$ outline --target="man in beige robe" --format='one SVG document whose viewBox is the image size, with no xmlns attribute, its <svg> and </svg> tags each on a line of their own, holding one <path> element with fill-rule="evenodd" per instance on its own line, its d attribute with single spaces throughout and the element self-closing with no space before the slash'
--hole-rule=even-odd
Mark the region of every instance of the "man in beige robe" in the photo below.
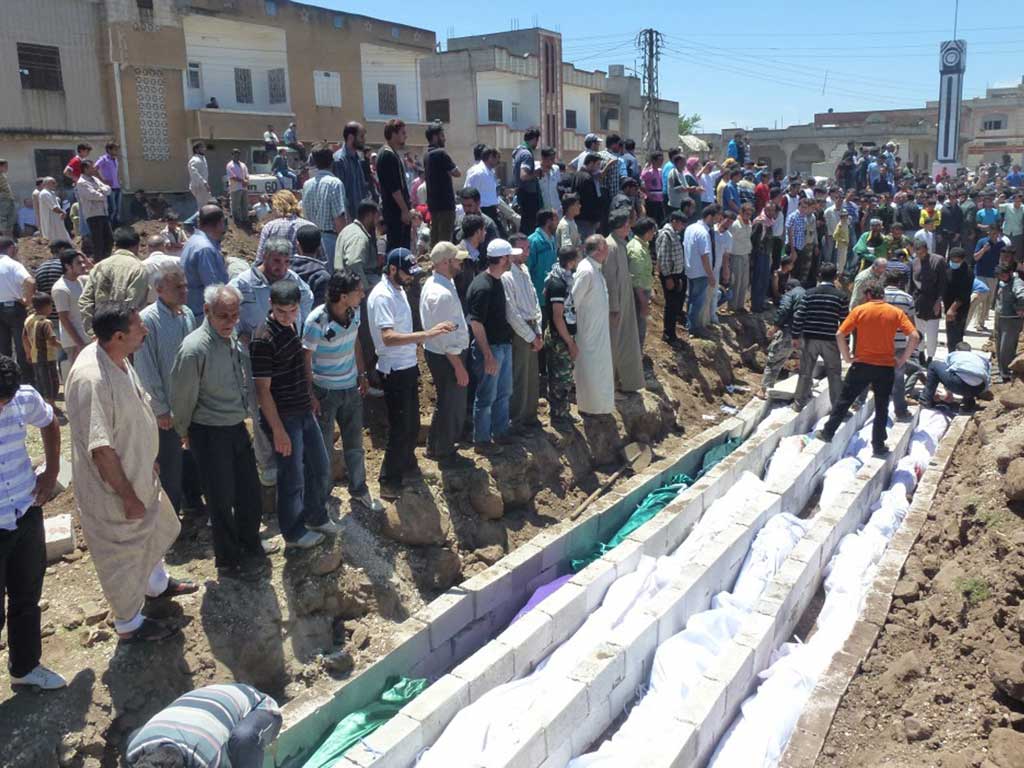
<svg viewBox="0 0 1024 768">
<path fill-rule="evenodd" d="M 111 606 L 115 627 L 123 643 L 164 639 L 178 629 L 141 615 L 147 597 L 173 597 L 197 591 L 196 585 L 168 577 L 162 558 L 176 539 L 181 527 L 166 496 L 162 492 L 156 463 L 159 439 L 156 419 L 150 406 L 150 399 L 128 359 L 140 346 L 147 332 L 136 309 L 125 303 L 98 305 L 92 325 L 97 340 L 81 352 L 70 371 L 65 389 L 72 441 L 72 463 L 75 496 L 83 532 L 104 594 Z"/>
<path fill-rule="evenodd" d="M 573 374 L 576 387 L 577 407 L 582 415 L 610 415 L 614 409 L 614 380 L 612 370 L 612 357 L 609 332 L 608 292 L 602 272 L 608 253 L 607 243 L 601 235 L 591 235 L 584 243 L 584 257 L 574 274 L 572 289 L 573 306 L 576 310 L 577 327 L 575 339 L 579 352 L 574 362 Z"/>
<path fill-rule="evenodd" d="M 626 240 L 629 227 L 629 210 L 617 209 L 608 216 L 611 235 L 607 236 L 608 255 L 603 267 L 603 274 L 607 284 L 609 310 L 611 351 L 615 375 L 619 391 L 634 392 L 644 389 L 644 379 L 632 280 L 629 272 Z"/>
</svg>

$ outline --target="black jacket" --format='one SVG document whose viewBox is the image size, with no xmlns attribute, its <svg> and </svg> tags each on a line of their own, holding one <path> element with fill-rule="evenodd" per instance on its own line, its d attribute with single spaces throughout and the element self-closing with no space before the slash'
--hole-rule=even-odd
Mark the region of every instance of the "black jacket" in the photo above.
<svg viewBox="0 0 1024 768">
<path fill-rule="evenodd" d="M 974 275 L 971 267 L 966 261 L 957 269 L 948 268 L 948 280 L 944 297 L 944 305 L 947 313 L 956 301 L 960 302 L 956 315 L 957 319 L 962 322 L 966 320 L 969 308 L 973 286 Z"/>
</svg>

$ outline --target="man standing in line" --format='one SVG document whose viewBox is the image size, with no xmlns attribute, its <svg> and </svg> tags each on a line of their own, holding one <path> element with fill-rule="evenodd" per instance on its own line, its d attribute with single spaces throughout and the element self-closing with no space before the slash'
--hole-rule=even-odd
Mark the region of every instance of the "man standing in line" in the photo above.
<svg viewBox="0 0 1024 768">
<path fill-rule="evenodd" d="M 914 240 L 914 258 L 911 264 L 912 292 L 915 298 L 916 326 L 926 340 L 925 350 L 928 362 L 934 358 L 938 346 L 939 326 L 942 310 L 942 301 L 945 296 L 949 273 L 945 259 L 928 251 L 927 244 L 920 240 Z"/>
<path fill-rule="evenodd" d="M 890 449 L 886 446 L 888 410 L 894 379 L 894 368 L 906 364 L 918 346 L 920 335 L 903 311 L 884 302 L 884 289 L 880 281 L 871 279 L 865 287 L 866 302 L 854 308 L 839 327 L 836 336 L 841 355 L 851 366 L 846 376 L 838 402 L 833 406 L 830 417 L 823 428 L 815 433 L 815 437 L 830 443 L 836 430 L 856 399 L 870 386 L 874 396 L 875 414 L 872 432 L 873 455 L 878 458 L 888 455 Z M 896 358 L 894 342 L 897 331 L 902 331 L 908 338 L 907 346 L 900 356 Z M 849 350 L 848 336 L 857 333 L 856 354 L 852 357 Z"/>
<path fill-rule="evenodd" d="M 721 209 L 714 203 L 706 206 L 701 213 L 701 218 L 688 226 L 684 233 L 683 243 L 686 261 L 687 292 L 688 296 L 687 327 L 691 336 L 701 337 L 706 334 L 705 323 L 705 303 L 714 300 L 717 283 L 714 266 L 715 256 L 715 238 L 713 231 L 721 218 Z"/>
<path fill-rule="evenodd" d="M 526 240 L 528 244 L 526 263 L 540 306 L 544 306 L 543 293 L 544 283 L 553 266 L 557 263 L 557 255 L 558 245 L 556 241 L 556 233 L 558 226 L 558 214 L 550 209 L 543 209 L 537 214 L 538 224 L 537 228 Z"/>
<path fill-rule="evenodd" d="M 440 122 L 435 122 L 426 129 L 426 136 L 429 146 L 424 158 L 424 175 L 427 187 L 427 207 L 431 216 L 430 229 L 432 247 L 443 241 L 450 241 L 453 234 L 455 219 L 455 201 L 452 179 L 461 177 L 461 173 L 445 148 L 446 139 L 443 127 Z"/>
<path fill-rule="evenodd" d="M 183 272 L 176 266 L 161 270 L 155 282 L 157 301 L 141 310 L 140 315 L 147 332 L 143 343 L 133 359 L 139 378 L 149 395 L 159 430 L 159 450 L 160 482 L 174 509 L 180 514 L 183 508 L 199 509 L 200 495 L 197 471 L 190 452 L 183 450 L 180 437 L 174 428 L 172 416 L 173 388 L 171 373 L 177 353 L 185 337 L 195 329 L 195 318 L 185 304 L 186 286 Z"/>
<path fill-rule="evenodd" d="M 372 290 L 368 299 L 368 318 L 377 356 L 377 370 L 381 376 L 388 416 L 388 438 L 380 473 L 380 494 L 383 498 L 396 499 L 401 495 L 403 478 L 415 476 L 419 472 L 414 451 L 419 429 L 418 376 L 416 346 L 430 339 L 457 330 L 453 321 L 443 321 L 421 332 L 413 332 L 412 314 L 405 290 L 420 271 L 415 258 L 406 247 L 390 251 L 387 258 L 386 275 Z"/>
<path fill-rule="evenodd" d="M 973 274 L 984 283 L 989 290 L 978 299 L 971 308 L 974 321 L 975 331 L 988 332 L 985 323 L 994 304 L 998 265 L 1002 262 L 1002 253 L 1007 244 L 999 225 L 995 224 L 990 228 L 987 236 L 978 240 L 973 257 Z"/>
<path fill-rule="evenodd" d="M 488 244 L 494 239 L 500 237 L 502 230 L 498 229 L 497 221 L 483 212 L 481 204 L 481 195 L 477 189 L 470 187 L 465 187 L 459 191 L 463 215 L 458 221 L 451 241 L 457 244 L 468 238 L 463 231 L 462 222 L 470 215 L 480 216 L 484 223 L 484 234 L 481 246 L 484 253 Z"/>
<path fill-rule="evenodd" d="M 948 280 L 943 299 L 945 310 L 947 350 L 954 350 L 963 339 L 966 328 L 974 282 L 974 274 L 972 268 L 966 261 L 966 254 L 962 248 L 957 247 L 950 250 L 948 256 Z"/>
<path fill-rule="evenodd" d="M 1018 189 L 1013 195 L 1013 202 L 1000 204 L 1000 211 L 1003 217 L 1002 231 L 1009 239 L 1014 248 L 1015 253 L 1019 254 L 1024 253 L 1024 191 Z"/>
<path fill-rule="evenodd" d="M 324 477 L 330 475 L 330 463 L 320 428 L 314 416 L 311 381 L 307 375 L 306 361 L 297 329 L 301 327 L 299 287 L 293 282 L 277 279 L 270 288 L 270 308 L 265 321 L 253 334 L 250 350 L 254 383 L 261 417 L 257 426 L 271 436 L 277 467 L 277 513 L 280 530 L 288 548 L 309 549 L 322 541 L 325 534 L 336 535 L 342 529 L 328 516 Z"/>
<path fill-rule="evenodd" d="M 584 258 L 575 271 L 570 294 L 576 315 L 576 330 L 575 341 L 578 350 L 573 371 L 577 397 L 577 407 L 582 415 L 610 415 L 614 409 L 614 377 L 610 374 L 613 367 L 609 323 L 610 317 L 608 291 L 602 271 L 608 252 L 607 240 L 600 235 L 591 235 L 584 241 Z"/>
<path fill-rule="evenodd" d="M 996 354 L 1001 382 L 1008 383 L 1012 381 L 1012 373 L 1008 367 L 1016 356 L 1021 332 L 1024 327 L 1024 281 L 1017 271 L 1017 263 L 1011 260 L 1000 264 L 997 272 L 999 279 L 995 301 L 996 323 Z"/>
<path fill-rule="evenodd" d="M 361 347 L 364 369 L 368 374 L 371 387 L 379 387 L 376 365 L 377 359 L 368 321 L 367 298 L 370 292 L 381 280 L 382 258 L 377 249 L 376 231 L 380 216 L 380 209 L 377 203 L 369 199 L 364 199 L 357 205 L 354 221 L 345 227 L 339 237 L 333 257 L 333 267 L 334 271 L 348 269 L 360 278 L 363 291 L 363 297 L 360 304 L 359 343 Z M 328 254 L 329 264 L 332 256 Z"/>
<path fill-rule="evenodd" d="M 185 338 L 175 358 L 171 374 L 170 406 L 177 435 L 188 440 L 206 501 L 212 533 L 216 567 L 220 576 L 254 576 L 264 563 L 266 554 L 275 550 L 277 545 L 265 545 L 259 538 L 261 504 L 255 459 L 246 420 L 250 412 L 248 400 L 256 397 L 252 389 L 248 353 L 241 345 L 235 331 L 241 299 L 237 289 L 223 285 L 210 285 L 205 292 L 204 321 Z"/>
<path fill-rule="evenodd" d="M 767 398 L 769 391 L 775 384 L 784 366 L 794 352 L 792 325 L 797 310 L 806 290 L 799 281 L 791 277 L 792 261 L 786 257 L 777 276 L 781 295 L 772 324 L 768 326 L 767 334 L 771 339 L 766 352 L 766 360 L 762 378 L 762 383 L 756 394 L 761 398 Z"/>
<path fill-rule="evenodd" d="M 623 208 L 610 213 L 609 224 L 611 234 L 607 237 L 608 253 L 603 265 L 603 274 L 608 291 L 610 339 L 614 371 L 619 391 L 629 393 L 643 389 L 645 384 L 637 323 L 636 307 L 626 248 L 626 239 L 629 233 L 629 212 Z"/>
<path fill-rule="evenodd" d="M 64 391 L 72 440 L 72 465 L 81 526 L 104 594 L 111 606 L 115 627 L 121 642 L 159 641 L 179 631 L 177 627 L 143 616 L 142 610 L 147 597 L 174 597 L 198 591 L 197 585 L 170 578 L 162 560 L 181 528 L 167 497 L 162 493 L 157 468 L 159 441 L 157 424 L 149 398 L 128 358 L 141 347 L 146 331 L 136 308 L 123 303 L 98 306 L 93 327 L 97 340 L 80 354 L 68 377 Z"/>
<path fill-rule="evenodd" d="M 487 247 L 487 268 L 475 277 L 469 287 L 466 299 L 466 315 L 472 333 L 471 356 L 475 393 L 473 407 L 473 441 L 476 452 L 483 455 L 492 455 L 501 451 L 497 444 L 506 442 L 510 424 L 509 405 L 512 392 L 512 343 L 513 331 L 508 319 L 506 295 L 501 277 L 508 270 L 512 254 L 521 255 L 521 249 L 514 249 L 508 241 L 496 238 Z"/>
<path fill-rule="evenodd" d="M 888 260 L 883 257 L 878 257 L 856 275 L 853 281 L 850 300 L 850 309 L 854 308 L 865 301 L 864 288 L 871 279 L 884 280 L 888 265 Z"/>
<path fill-rule="evenodd" d="M 662 339 L 672 347 L 678 347 L 680 343 L 676 329 L 685 302 L 686 292 L 686 263 L 681 236 L 686 224 L 686 215 L 679 211 L 672 211 L 667 222 L 658 233 L 655 242 L 659 275 L 664 295 L 664 319 Z"/>
<path fill-rule="evenodd" d="M 819 285 L 806 291 L 796 310 L 792 328 L 793 344 L 796 349 L 801 350 L 799 378 L 792 408 L 798 412 L 807 404 L 813 382 L 813 372 L 819 358 L 823 361 L 828 381 L 830 401 L 833 407 L 838 401 L 842 386 L 842 364 L 835 338 L 840 325 L 847 315 L 847 297 L 835 284 L 837 273 L 836 265 L 828 261 L 820 268 Z"/>
<path fill-rule="evenodd" d="M 357 219 L 359 206 L 365 200 L 374 198 L 369 180 L 369 166 L 363 155 L 365 148 L 365 129 L 359 122 L 350 122 L 343 128 L 343 146 L 333 154 L 333 174 L 343 182 L 347 218 L 351 223 Z M 332 254 L 327 253 L 329 260 Z"/>
<path fill-rule="evenodd" d="M 511 402 L 509 411 L 512 429 L 519 432 L 538 426 L 537 409 L 539 394 L 539 352 L 543 345 L 541 326 L 542 315 L 537 292 L 527 262 L 531 257 L 531 241 L 521 235 L 513 235 L 512 250 L 509 267 L 500 277 L 505 292 L 507 321 L 512 330 L 512 373 Z M 549 230 L 553 230 L 554 213 L 550 211 L 541 211 L 552 215 L 546 222 Z"/>
<path fill-rule="evenodd" d="M 221 252 L 220 243 L 227 230 L 227 220 L 223 210 L 218 205 L 203 205 L 199 211 L 196 231 L 186 242 L 181 254 L 181 266 L 185 274 L 187 283 L 187 304 L 192 311 L 197 323 L 201 322 L 204 309 L 204 290 L 211 285 L 222 285 L 228 282 L 228 272 L 225 260 Z"/>
<path fill-rule="evenodd" d="M 46 566 L 45 536 L 42 506 L 53 497 L 60 460 L 60 427 L 53 410 L 31 386 L 22 385 L 18 364 L 10 356 L 0 356 L 0 449 L 4 455 L 6 488 L 0 508 L 0 631 L 8 616 L 8 665 L 12 687 L 31 687 L 41 690 L 53 690 L 65 687 L 67 683 L 63 677 L 40 663 L 42 651 L 40 603 Z M 28 425 L 39 429 L 45 456 L 44 471 L 36 475 L 25 445 Z"/>
<path fill-rule="evenodd" d="M 534 153 L 539 143 L 541 133 L 539 128 L 533 127 L 525 130 L 523 142 L 514 152 L 512 156 L 514 181 L 517 186 L 517 200 L 519 204 L 521 216 L 521 229 L 528 237 L 537 226 L 536 216 L 541 207 L 541 199 L 539 181 L 539 171 L 536 167 Z"/>
<path fill-rule="evenodd" d="M 57 193 L 57 183 L 54 177 L 44 177 L 42 188 L 38 197 L 40 234 L 50 243 L 69 240 L 69 234 L 65 224 L 65 214 L 61 205 L 61 201 Z"/>
<path fill-rule="evenodd" d="M 410 228 L 411 224 L 409 182 L 404 170 L 404 165 L 401 154 L 406 142 L 407 132 L 405 123 L 401 119 L 391 118 L 384 127 L 385 142 L 378 153 L 376 169 L 381 191 L 383 219 L 387 237 L 386 248 L 389 254 L 396 249 L 410 247 Z"/>
<path fill-rule="evenodd" d="M 541 197 L 541 208 L 555 211 L 556 221 L 562 216 L 562 206 L 559 191 L 559 185 L 561 181 L 561 171 L 556 163 L 557 151 L 552 147 L 544 147 L 541 151 L 541 164 L 538 181 Z"/>
<path fill-rule="evenodd" d="M 363 398 L 368 392 L 368 377 L 358 337 L 363 320 L 361 309 L 365 296 L 360 277 L 350 270 L 338 270 L 331 276 L 327 286 L 325 303 L 316 307 L 305 321 L 302 339 L 306 365 L 306 375 L 313 387 L 313 411 L 317 417 L 328 458 L 333 452 L 335 423 L 340 430 L 350 498 L 374 513 L 383 511 L 383 505 L 371 495 L 366 483 L 365 453 L 363 445 Z M 329 471 L 324 474 L 324 497 L 329 499 L 333 485 L 333 474 Z"/>
<path fill-rule="evenodd" d="M 469 254 L 451 243 L 441 242 L 434 246 L 430 255 L 433 266 L 432 274 L 425 283 L 421 292 L 419 309 L 422 327 L 430 328 L 446 321 L 455 326 L 452 332 L 428 339 L 424 344 L 425 358 L 433 380 L 437 398 L 427 440 L 427 457 L 438 462 L 442 468 L 452 468 L 458 459 L 455 444 L 462 434 L 467 410 L 467 398 L 469 379 L 466 363 L 469 335 L 467 324 L 453 278 L 462 268 Z"/>
<path fill-rule="evenodd" d="M 95 265 L 91 270 L 80 300 L 80 309 L 85 330 L 90 332 L 96 308 L 102 304 L 123 303 L 138 310 L 145 306 L 149 293 L 149 275 L 138 256 L 140 249 L 140 236 L 132 226 L 122 226 L 114 234 L 114 251 L 110 257 Z"/>
<path fill-rule="evenodd" d="M 730 309 L 734 312 L 746 312 L 746 304 L 750 289 L 750 261 L 753 248 L 752 241 L 752 225 L 753 207 L 751 203 L 744 202 L 740 207 L 738 217 L 730 226 L 730 234 L 732 238 L 732 246 L 730 250 L 730 263 L 729 272 L 732 283 L 732 297 L 729 303 Z"/>
<path fill-rule="evenodd" d="M 574 420 L 570 408 L 573 380 L 573 366 L 579 351 L 575 343 L 576 327 L 576 315 L 572 297 L 573 277 L 578 261 L 578 252 L 574 247 L 568 246 L 558 249 L 558 262 L 552 269 L 545 282 L 543 293 L 543 306 L 545 333 L 545 360 L 547 368 L 549 413 L 553 426 L 570 426 Z"/>
<path fill-rule="evenodd" d="M 500 159 L 500 154 L 498 150 L 492 147 L 484 147 L 481 153 L 479 161 L 469 168 L 466 177 L 464 187 L 473 188 L 478 191 L 480 199 L 480 210 L 489 217 L 497 224 L 500 220 L 498 209 L 497 177 L 494 170 Z M 500 232 L 495 236 L 501 236 Z"/>
<path fill-rule="evenodd" d="M 249 171 L 245 163 L 241 161 L 241 151 L 236 148 L 232 150 L 232 159 L 226 164 L 231 214 L 236 226 L 245 226 L 248 222 L 248 195 Z"/>
<path fill-rule="evenodd" d="M 596 234 L 603 221 L 605 213 L 604 209 L 608 199 L 603 196 L 600 175 L 601 156 L 595 153 L 588 153 L 584 159 L 581 169 L 577 171 L 573 180 L 573 192 L 578 196 L 580 203 L 580 211 L 575 219 L 579 236 L 585 239 L 591 235 Z"/>
<path fill-rule="evenodd" d="M 61 252 L 60 261 L 63 271 L 62 276 L 54 283 L 51 293 L 60 324 L 60 338 L 61 344 L 68 358 L 68 366 L 72 365 L 77 357 L 89 342 L 82 320 L 79 303 L 84 287 L 82 278 L 88 273 L 84 257 L 70 247 Z"/>
<path fill-rule="evenodd" d="M 905 289 L 908 283 L 909 273 L 905 271 L 886 273 L 885 278 L 885 302 L 902 310 L 913 324 L 915 318 L 914 299 Z M 910 416 L 906 396 L 905 374 L 906 365 L 894 367 L 894 381 L 892 395 L 896 421 L 910 421 Z M 906 335 L 901 331 L 897 331 L 894 342 L 894 351 L 898 359 L 906 348 L 907 340 Z"/>
<path fill-rule="evenodd" d="M 99 263 L 111 254 L 113 236 L 109 219 L 107 197 L 112 190 L 98 178 L 94 162 L 85 159 L 81 164 L 81 172 L 75 187 L 80 208 L 80 217 L 87 222 L 93 249 L 93 261 Z"/>
<path fill-rule="evenodd" d="M 815 242 L 814 229 L 808 227 L 808 215 L 810 211 L 811 203 L 806 198 L 800 197 L 795 211 L 791 211 L 786 218 L 787 241 L 790 255 L 794 262 L 793 274 L 799 280 L 806 285 L 817 247 Z"/>
<path fill-rule="evenodd" d="M 188 162 L 189 184 L 190 191 L 196 201 L 197 209 L 201 210 L 211 199 L 211 189 L 209 183 L 209 174 L 207 161 L 205 156 L 206 150 L 205 142 L 195 142 L 192 148 L 193 154 Z"/>
<path fill-rule="evenodd" d="M 311 158 L 316 171 L 313 177 L 306 181 L 302 190 L 302 208 L 304 216 L 320 229 L 323 250 L 329 260 L 334 255 L 338 236 L 346 225 L 346 206 L 344 184 L 331 173 L 332 161 L 332 153 L 328 146 L 321 145 L 314 148 L 311 154 Z"/>
<path fill-rule="evenodd" d="M 95 168 L 101 179 L 111 190 L 108 196 L 108 214 L 111 228 L 117 228 L 120 224 L 121 196 L 121 188 L 119 174 L 119 162 L 118 157 L 119 145 L 114 142 L 106 143 L 104 154 L 96 161 Z"/>
<path fill-rule="evenodd" d="M 28 382 L 32 382 L 31 367 L 26 356 L 22 339 L 27 310 L 36 291 L 36 281 L 18 259 L 18 246 L 12 237 L 0 236 L 0 354 L 17 359 L 23 378 Z"/>
</svg>

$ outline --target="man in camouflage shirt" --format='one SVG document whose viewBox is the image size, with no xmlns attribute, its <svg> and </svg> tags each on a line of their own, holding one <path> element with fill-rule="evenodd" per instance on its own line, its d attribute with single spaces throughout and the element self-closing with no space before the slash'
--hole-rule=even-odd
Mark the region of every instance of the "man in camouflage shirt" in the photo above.
<svg viewBox="0 0 1024 768">
<path fill-rule="evenodd" d="M 558 250 L 558 263 L 553 266 L 544 283 L 543 294 L 545 302 L 542 308 L 545 331 L 545 343 L 548 384 L 548 398 L 552 424 L 570 426 L 574 420 L 570 411 L 570 405 L 573 383 L 573 363 L 578 353 L 574 338 L 576 330 L 576 318 L 571 291 L 574 271 L 579 257 L 577 250 L 570 246 L 564 246 Z"/>
</svg>

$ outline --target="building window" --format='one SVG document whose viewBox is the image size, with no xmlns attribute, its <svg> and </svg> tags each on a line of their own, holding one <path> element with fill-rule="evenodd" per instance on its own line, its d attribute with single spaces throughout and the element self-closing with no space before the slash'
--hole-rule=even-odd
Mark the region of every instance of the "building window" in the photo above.
<svg viewBox="0 0 1024 768">
<path fill-rule="evenodd" d="M 188 88 L 194 90 L 200 90 L 202 86 L 201 65 L 195 62 L 190 62 L 187 66 L 187 80 Z"/>
<path fill-rule="evenodd" d="M 574 130 L 577 128 L 577 115 L 576 110 L 566 109 L 565 112 L 565 126 L 567 129 Z"/>
<path fill-rule="evenodd" d="M 450 106 L 448 98 L 440 100 L 430 100 L 426 101 L 425 108 L 426 120 L 429 122 L 439 121 L 443 123 L 450 123 Z"/>
<path fill-rule="evenodd" d="M 136 0 L 136 4 L 138 11 L 140 24 L 144 30 L 152 30 L 154 21 L 153 0 Z"/>
<path fill-rule="evenodd" d="M 17 44 L 18 63 L 22 89 L 58 91 L 63 91 L 63 87 L 59 49 L 57 47 L 24 43 Z"/>
<path fill-rule="evenodd" d="M 503 105 L 502 101 L 489 99 L 487 103 L 487 108 L 488 122 L 497 123 L 503 122 Z"/>
<path fill-rule="evenodd" d="M 235 99 L 238 104 L 253 104 L 253 94 L 252 75 L 251 70 L 244 68 L 234 68 L 235 94 Z"/>
<path fill-rule="evenodd" d="M 276 16 L 278 12 L 278 8 L 276 0 L 265 0 L 265 11 L 266 15 L 271 17 Z"/>
<path fill-rule="evenodd" d="M 986 131 L 1002 130 L 1005 126 L 1005 122 L 1003 118 L 984 119 L 982 129 Z"/>
<path fill-rule="evenodd" d="M 316 70 L 314 74 L 314 93 L 316 106 L 341 108 L 342 104 L 342 96 L 340 76 L 340 72 Z"/>
<path fill-rule="evenodd" d="M 612 107 L 603 107 L 600 111 L 600 129 L 605 131 L 618 129 L 619 112 L 618 108 Z"/>
<path fill-rule="evenodd" d="M 519 120 L 519 103 L 512 102 L 510 106 L 510 123 L 514 125 L 518 124 Z"/>
<path fill-rule="evenodd" d="M 378 83 L 378 112 L 382 115 L 398 115 L 397 100 L 397 86 L 394 84 Z"/>
<path fill-rule="evenodd" d="M 72 148 L 65 149 L 34 149 L 34 157 L 35 173 L 36 177 L 51 177 L 57 180 L 59 185 L 70 186 L 70 181 L 63 174 L 63 170 L 67 163 L 69 157 L 73 156 L 76 151 Z"/>
<path fill-rule="evenodd" d="M 391 29 L 391 34 L 392 38 L 397 39 L 401 38 L 401 31 L 399 27 L 393 26 Z"/>
<path fill-rule="evenodd" d="M 344 25 L 344 17 L 340 15 L 335 15 L 333 18 L 333 25 L 335 29 L 342 29 Z"/>
<path fill-rule="evenodd" d="M 285 70 L 282 68 L 268 70 L 268 82 L 269 100 L 270 104 L 281 104 L 287 102 L 287 95 L 285 75 Z"/>
</svg>

